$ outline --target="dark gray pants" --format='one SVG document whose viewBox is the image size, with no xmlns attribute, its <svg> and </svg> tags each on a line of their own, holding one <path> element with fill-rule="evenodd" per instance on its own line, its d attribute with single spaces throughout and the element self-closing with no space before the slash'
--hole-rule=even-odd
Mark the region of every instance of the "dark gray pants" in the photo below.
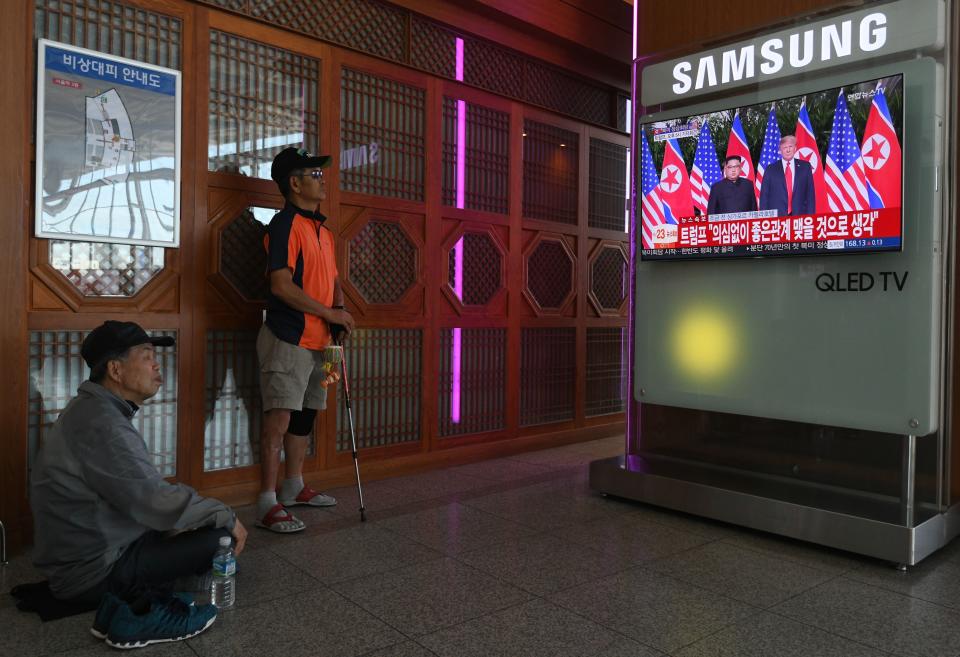
<svg viewBox="0 0 960 657">
<path fill-rule="evenodd" d="M 132 602 L 150 592 L 172 590 L 174 581 L 179 577 L 205 574 L 211 567 L 213 557 L 219 546 L 219 539 L 223 536 L 232 536 L 227 529 L 201 528 L 167 537 L 161 532 L 149 531 L 127 547 L 105 580 L 96 586 L 72 600 L 80 604 L 96 607 L 104 593 L 109 592 L 128 602 Z"/>
</svg>

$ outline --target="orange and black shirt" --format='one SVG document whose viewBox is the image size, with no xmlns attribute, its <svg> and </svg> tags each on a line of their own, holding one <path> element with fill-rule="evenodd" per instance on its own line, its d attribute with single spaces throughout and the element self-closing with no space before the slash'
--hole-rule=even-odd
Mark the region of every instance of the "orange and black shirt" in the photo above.
<svg viewBox="0 0 960 657">
<path fill-rule="evenodd" d="M 315 300 L 328 307 L 333 305 L 334 286 L 337 275 L 333 233 L 322 225 L 327 218 L 319 212 L 310 212 L 288 204 L 271 219 L 264 241 L 268 254 L 268 274 L 284 267 L 291 269 L 293 283 Z M 267 304 L 266 324 L 278 339 L 312 350 L 324 349 L 331 341 L 330 331 L 326 321 L 314 315 L 297 311 L 269 292 Z"/>
</svg>

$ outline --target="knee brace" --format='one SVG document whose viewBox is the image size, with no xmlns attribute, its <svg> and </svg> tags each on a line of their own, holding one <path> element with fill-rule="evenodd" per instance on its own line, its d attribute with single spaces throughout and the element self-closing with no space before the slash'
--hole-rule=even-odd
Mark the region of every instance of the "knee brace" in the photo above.
<svg viewBox="0 0 960 657">
<path fill-rule="evenodd" d="M 287 432 L 293 435 L 300 436 L 308 436 L 312 432 L 317 412 L 316 409 L 305 408 L 302 410 L 296 411 L 292 411 L 291 414 Z"/>
</svg>

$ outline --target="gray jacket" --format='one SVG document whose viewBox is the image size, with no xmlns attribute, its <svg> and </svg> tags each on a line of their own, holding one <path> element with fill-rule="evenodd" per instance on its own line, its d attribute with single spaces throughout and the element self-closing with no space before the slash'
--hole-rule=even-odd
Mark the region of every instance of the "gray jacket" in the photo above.
<svg viewBox="0 0 960 657">
<path fill-rule="evenodd" d="M 34 565 L 49 578 L 52 592 L 60 599 L 75 597 L 104 580 L 127 546 L 148 531 L 184 530 L 207 526 L 232 528 L 235 522 L 232 510 L 217 500 L 201 497 L 190 486 L 167 482 L 156 469 L 142 437 L 130 421 L 137 409 L 100 385 L 86 380 L 45 437 L 32 471 L 30 499 L 34 517 Z"/>
</svg>

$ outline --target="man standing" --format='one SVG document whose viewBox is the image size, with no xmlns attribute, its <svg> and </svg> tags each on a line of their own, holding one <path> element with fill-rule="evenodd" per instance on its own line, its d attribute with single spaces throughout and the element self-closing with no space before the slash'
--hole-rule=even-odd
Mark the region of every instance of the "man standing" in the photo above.
<svg viewBox="0 0 960 657">
<path fill-rule="evenodd" d="M 302 478 L 303 463 L 317 411 L 326 408 L 326 389 L 320 385 L 328 375 L 323 367 L 322 351 L 331 343 L 331 324 L 339 325 L 350 332 L 355 322 L 345 309 L 336 266 L 333 233 L 323 225 L 326 219 L 318 207 L 326 198 L 325 168 L 330 164 L 330 155 L 314 156 L 301 149 L 289 147 L 280 152 L 273 161 L 271 174 L 287 204 L 270 222 L 267 237 L 269 288 L 266 317 L 257 339 L 261 389 L 265 414 L 261 434 L 261 490 L 258 502 L 258 526 L 280 533 L 298 532 L 305 528 L 305 524 L 284 507 L 294 505 L 333 506 L 337 500 L 305 485 Z M 285 454 L 285 477 L 277 494 L 281 444 Z"/>
<path fill-rule="evenodd" d="M 738 155 L 730 155 L 724 160 L 723 179 L 712 185 L 708 202 L 708 214 L 756 211 L 757 203 L 752 182 L 740 176 L 742 164 L 742 158 Z"/>
<path fill-rule="evenodd" d="M 792 135 L 784 135 L 780 141 L 781 162 L 773 163 L 765 170 L 762 183 L 759 206 L 761 210 L 775 209 L 779 216 L 813 214 L 816 210 L 816 196 L 812 168 L 810 163 L 795 157 L 797 146 L 796 137 Z"/>
<path fill-rule="evenodd" d="M 150 337 L 136 323 L 107 321 L 85 337 L 80 352 L 92 372 L 47 434 L 40 449 L 31 476 L 31 504 L 35 521 L 34 565 L 47 576 L 52 596 L 84 610 L 99 607 L 91 632 L 116 647 L 126 648 L 185 638 L 206 629 L 217 615 L 213 605 L 189 606 L 169 595 L 176 578 L 208 572 L 221 537 L 233 536 L 236 553 L 243 551 L 247 532 L 230 508 L 216 500 L 201 497 L 187 485 L 167 482 L 157 470 L 132 419 L 141 405 L 158 391 L 163 380 L 154 349 L 174 345 L 173 337 Z"/>
</svg>

